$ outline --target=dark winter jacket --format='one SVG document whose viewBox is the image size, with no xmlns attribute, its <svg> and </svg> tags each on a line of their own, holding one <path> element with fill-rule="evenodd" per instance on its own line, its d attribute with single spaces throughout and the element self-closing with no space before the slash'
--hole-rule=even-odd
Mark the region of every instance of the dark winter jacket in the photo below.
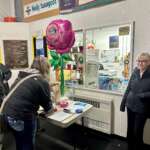
<svg viewBox="0 0 150 150">
<path fill-rule="evenodd" d="M 123 99 L 121 103 L 120 110 L 123 111 L 125 110 L 125 106 L 134 112 L 136 112 L 142 114 L 148 115 L 150 118 L 150 68 L 148 68 L 143 74 L 141 78 L 140 75 L 140 70 L 137 68 L 135 68 L 132 74 L 127 88 L 125 93 L 123 97 Z"/>
<path fill-rule="evenodd" d="M 8 94 L 9 90 L 9 86 L 8 81 L 11 77 L 12 74 L 10 69 L 6 66 L 0 63 L 0 106 L 2 102 L 4 97 Z"/>
<path fill-rule="evenodd" d="M 32 77 L 28 79 L 19 85 L 19 87 L 15 90 L 6 103 L 3 110 L 4 114 L 6 114 L 6 115 L 16 119 L 31 119 L 36 116 L 37 112 L 38 108 L 39 110 L 39 105 L 43 107 L 45 111 L 49 111 L 52 107 L 52 103 L 50 97 L 50 93 L 49 86 L 48 82 L 41 77 L 42 76 L 38 76 L 36 77 Z M 32 73 L 26 72 L 20 72 L 17 80 L 15 83 L 15 84 L 20 80 Z"/>
</svg>

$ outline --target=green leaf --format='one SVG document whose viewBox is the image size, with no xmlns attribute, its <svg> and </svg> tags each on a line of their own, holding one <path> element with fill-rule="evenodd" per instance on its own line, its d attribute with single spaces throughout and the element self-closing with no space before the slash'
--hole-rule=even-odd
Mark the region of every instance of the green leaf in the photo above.
<svg viewBox="0 0 150 150">
<path fill-rule="evenodd" d="M 59 55 L 54 51 L 50 51 L 50 54 L 53 59 L 59 59 Z"/>
<path fill-rule="evenodd" d="M 54 66 L 55 61 L 56 60 L 52 59 L 48 62 L 50 62 L 51 66 Z"/>
<path fill-rule="evenodd" d="M 60 67 L 60 59 L 54 60 L 56 59 L 51 59 L 50 62 L 51 66 L 55 67 L 54 68 L 54 70 L 55 70 Z"/>
<path fill-rule="evenodd" d="M 54 66 L 58 65 L 59 61 L 57 60 L 54 61 Z"/>
<path fill-rule="evenodd" d="M 66 61 L 72 61 L 72 59 L 69 54 L 62 54 L 62 58 Z"/>
<path fill-rule="evenodd" d="M 54 70 L 55 70 L 61 66 L 57 65 L 55 67 L 54 65 Z"/>
<path fill-rule="evenodd" d="M 58 65 L 61 66 L 61 62 L 59 58 L 58 63 Z"/>
</svg>

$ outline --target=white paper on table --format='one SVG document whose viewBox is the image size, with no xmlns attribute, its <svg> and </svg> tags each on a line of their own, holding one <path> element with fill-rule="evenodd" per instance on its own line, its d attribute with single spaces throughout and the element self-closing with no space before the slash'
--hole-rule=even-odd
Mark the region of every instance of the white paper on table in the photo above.
<svg viewBox="0 0 150 150">
<path fill-rule="evenodd" d="M 49 116 L 48 117 L 48 118 L 58 121 L 62 121 L 66 119 L 67 119 L 67 118 L 72 116 L 72 114 L 66 113 L 62 111 L 58 111 L 60 112 L 55 112 L 55 113 Z"/>
</svg>

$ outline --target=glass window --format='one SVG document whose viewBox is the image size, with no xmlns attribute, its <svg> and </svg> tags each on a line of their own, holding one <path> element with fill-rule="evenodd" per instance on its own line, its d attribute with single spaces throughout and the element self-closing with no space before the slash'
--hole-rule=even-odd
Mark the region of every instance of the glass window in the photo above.
<svg viewBox="0 0 150 150">
<path fill-rule="evenodd" d="M 69 70 L 70 74 L 70 79 L 69 77 L 67 81 L 66 79 L 66 84 L 83 85 L 83 79 L 84 63 L 85 65 L 84 58 L 85 55 L 84 54 L 83 37 L 83 30 L 77 30 L 79 31 L 75 31 L 75 39 L 76 39 L 74 44 L 72 48 L 71 49 L 69 54 L 72 60 L 72 61 L 67 62 L 65 68 L 65 70 Z"/>
<path fill-rule="evenodd" d="M 85 86 L 91 88 L 95 88 L 103 90 L 118 91 L 124 91 L 128 83 L 129 75 L 131 68 L 131 38 L 131 25 L 126 25 L 116 26 L 91 29 L 86 30 L 85 35 L 86 36 L 85 43 L 86 62 L 85 65 Z"/>
</svg>

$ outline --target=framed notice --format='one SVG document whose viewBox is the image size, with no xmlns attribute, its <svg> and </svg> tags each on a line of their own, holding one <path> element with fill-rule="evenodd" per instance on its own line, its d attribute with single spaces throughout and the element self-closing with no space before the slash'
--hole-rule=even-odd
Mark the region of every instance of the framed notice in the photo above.
<svg viewBox="0 0 150 150">
<path fill-rule="evenodd" d="M 59 4 L 60 10 L 64 10 L 73 9 L 75 7 L 77 0 L 59 0 Z"/>
<path fill-rule="evenodd" d="M 119 36 L 110 36 L 109 39 L 109 48 L 118 48 L 119 46 Z"/>
<path fill-rule="evenodd" d="M 34 57 L 38 56 L 42 56 L 47 57 L 47 49 L 46 36 L 41 37 L 43 38 L 39 38 L 33 37 L 33 45 L 34 53 Z"/>
<path fill-rule="evenodd" d="M 3 43 L 4 48 L 4 52 L 5 64 L 9 66 L 9 67 L 13 69 L 26 68 L 28 67 L 28 55 L 27 50 L 28 52 L 27 45 L 27 40 L 4 40 Z"/>
</svg>

